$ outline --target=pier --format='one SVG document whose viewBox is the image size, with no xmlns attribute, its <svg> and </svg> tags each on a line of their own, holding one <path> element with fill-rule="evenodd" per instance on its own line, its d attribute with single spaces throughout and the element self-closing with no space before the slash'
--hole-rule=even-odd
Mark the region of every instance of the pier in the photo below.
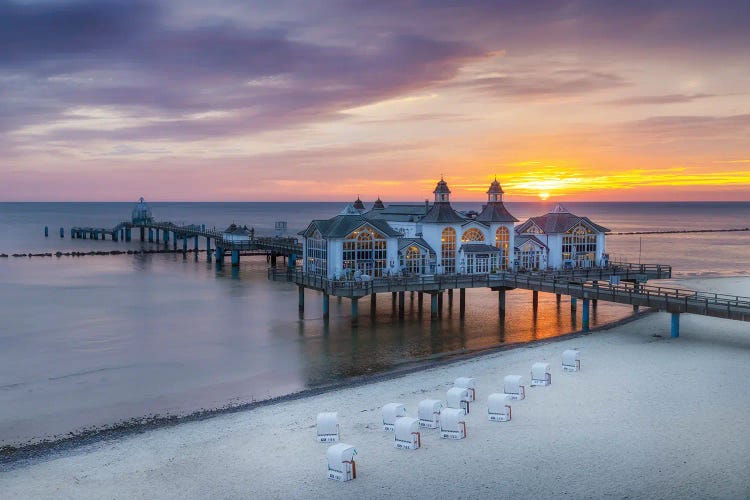
<svg viewBox="0 0 750 500">
<path fill-rule="evenodd" d="M 304 293 L 307 288 L 323 294 L 324 319 L 328 318 L 328 296 L 350 298 L 352 323 L 357 324 L 359 310 L 357 301 L 370 295 L 372 304 L 376 303 L 378 293 L 392 293 L 394 308 L 398 307 L 399 317 L 404 318 L 404 292 L 418 292 L 420 311 L 424 294 L 430 295 L 430 312 L 432 320 L 442 317 L 443 297 L 447 291 L 449 307 L 452 305 L 454 290 L 459 289 L 459 316 L 465 316 L 465 289 L 470 288 L 487 288 L 498 293 L 498 311 L 503 316 L 505 311 L 505 292 L 519 288 L 532 291 L 532 307 L 536 312 L 539 292 L 556 294 L 558 304 L 563 294 L 570 297 L 571 313 L 575 314 L 580 299 L 582 310 L 582 331 L 589 331 L 590 309 L 600 301 L 631 305 L 637 311 L 641 306 L 671 313 L 670 331 L 672 337 L 679 337 L 679 314 L 687 313 L 750 322 L 750 298 L 701 292 L 670 287 L 647 285 L 646 280 L 671 278 L 671 267 L 663 265 L 622 264 L 608 268 L 546 272 L 542 273 L 508 272 L 480 275 L 444 275 L 378 278 L 368 281 L 336 281 L 294 270 L 269 269 L 269 280 L 294 283 L 299 287 L 299 308 L 304 310 Z"/>
</svg>

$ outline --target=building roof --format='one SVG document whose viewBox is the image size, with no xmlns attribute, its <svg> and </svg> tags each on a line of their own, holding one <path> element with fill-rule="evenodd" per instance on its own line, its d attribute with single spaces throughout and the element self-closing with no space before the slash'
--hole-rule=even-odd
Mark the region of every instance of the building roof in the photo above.
<svg viewBox="0 0 750 500">
<path fill-rule="evenodd" d="M 308 237 L 316 228 L 324 238 L 343 238 L 364 225 L 368 225 L 377 231 L 388 237 L 400 237 L 401 233 L 397 232 L 383 220 L 373 219 L 368 218 L 358 212 L 350 204 L 340 214 L 332 218 L 325 220 L 313 220 L 304 231 L 299 232 L 298 234 Z"/>
<path fill-rule="evenodd" d="M 420 220 L 427 212 L 430 206 L 426 204 L 391 204 L 381 210 L 375 207 L 364 215 L 370 219 L 374 219 L 387 220 L 397 222 L 415 222 Z"/>
<path fill-rule="evenodd" d="M 454 210 L 449 202 L 435 202 L 432 206 L 420 221 L 422 223 L 464 223 L 467 219 Z"/>
<path fill-rule="evenodd" d="M 385 209 L 385 207 L 383 201 L 382 201 L 379 196 L 374 203 L 373 210 L 381 210 Z"/>
<path fill-rule="evenodd" d="M 597 232 L 608 232 L 611 230 L 595 223 L 586 217 L 580 217 L 567 211 L 563 206 L 558 204 L 552 211 L 544 215 L 530 218 L 519 226 L 516 230 L 519 233 L 525 233 L 532 225 L 536 226 L 546 234 L 555 234 L 564 233 L 579 223 L 583 222 L 588 225 Z"/>
<path fill-rule="evenodd" d="M 435 190 L 432 192 L 436 194 L 441 193 L 445 193 L 450 194 L 451 192 L 443 178 L 441 176 L 441 180 L 437 183 Z"/>
<path fill-rule="evenodd" d="M 428 251 L 432 256 L 437 254 L 423 238 L 399 238 L 399 252 L 413 245 L 419 246 Z"/>
<path fill-rule="evenodd" d="M 502 251 L 498 248 L 488 244 L 476 243 L 466 243 L 461 245 L 460 250 L 465 253 L 497 253 Z"/>
<path fill-rule="evenodd" d="M 482 212 L 476 217 L 476 221 L 489 223 L 498 222 L 515 222 L 519 220 L 511 215 L 505 207 L 503 202 L 490 202 L 484 206 Z"/>
<path fill-rule="evenodd" d="M 233 223 L 228 228 L 224 230 L 224 234 L 229 234 L 237 236 L 250 236 L 250 233 L 246 226 L 242 227 L 237 225 Z"/>
<path fill-rule="evenodd" d="M 364 204 L 360 198 L 359 196 L 358 196 L 353 205 L 353 209 L 354 208 L 358 210 L 365 210 L 365 208 Z"/>
<path fill-rule="evenodd" d="M 514 248 L 518 249 L 527 242 L 531 241 L 539 245 L 544 248 L 548 249 L 547 245 L 534 235 L 516 235 L 514 238 Z"/>
<path fill-rule="evenodd" d="M 504 193 L 496 177 L 493 182 L 490 185 L 490 187 L 486 194 L 502 194 Z"/>
</svg>

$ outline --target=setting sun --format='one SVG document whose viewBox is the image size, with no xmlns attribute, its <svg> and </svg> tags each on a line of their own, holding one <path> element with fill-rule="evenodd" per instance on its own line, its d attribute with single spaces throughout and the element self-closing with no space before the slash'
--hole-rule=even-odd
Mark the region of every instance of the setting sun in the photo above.
<svg viewBox="0 0 750 500">
<path fill-rule="evenodd" d="M 547 192 L 541 192 L 543 193 L 539 193 L 539 198 L 543 200 L 547 200 L 550 196 L 551 195 Z"/>
</svg>

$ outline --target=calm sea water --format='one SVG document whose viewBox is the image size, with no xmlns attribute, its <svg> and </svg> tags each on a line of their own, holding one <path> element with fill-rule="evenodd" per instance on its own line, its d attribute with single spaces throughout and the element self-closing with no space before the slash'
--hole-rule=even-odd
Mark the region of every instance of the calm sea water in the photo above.
<svg viewBox="0 0 750 500">
<path fill-rule="evenodd" d="M 298 316 L 296 286 L 267 282 L 265 259 L 244 257 L 240 269 L 218 269 L 201 255 L 148 254 L 142 255 L 0 259 L 0 445 L 21 443 L 58 436 L 90 426 L 105 425 L 152 414 L 181 414 L 274 397 L 352 377 L 386 371 L 458 353 L 553 336 L 579 328 L 580 317 L 572 317 L 566 301 L 558 309 L 553 296 L 541 295 L 538 315 L 531 314 L 530 292 L 514 291 L 508 293 L 508 312 L 504 324 L 498 317 L 495 293 L 485 290 L 468 290 L 466 320 L 459 321 L 456 303 L 440 322 L 431 322 L 407 295 L 405 320 L 394 316 L 389 295 L 382 295 L 372 316 L 368 302 L 362 305 L 360 325 L 353 330 L 349 321 L 349 301 L 331 300 L 331 323 L 322 322 L 321 296 L 308 292 L 304 316 Z M 76 225 L 107 226 L 128 218 L 133 204 L 105 203 L 0 203 L 0 253 L 153 248 L 155 243 L 69 240 L 69 227 Z M 675 265 L 675 275 L 747 275 L 750 271 L 750 233 L 712 233 L 706 234 L 608 237 L 607 246 L 612 256 L 640 260 Z M 714 203 L 570 204 L 568 208 L 616 231 L 747 227 L 750 223 L 750 203 Z M 290 234 L 304 228 L 311 218 L 328 218 L 342 209 L 341 203 L 152 203 L 157 219 L 224 227 L 233 222 L 254 226 L 259 234 L 273 234 L 274 221 L 287 220 Z M 591 320 L 595 325 L 630 315 L 629 307 L 600 303 Z M 546 212 L 548 204 L 508 204 L 518 219 Z M 458 209 L 477 209 L 478 205 L 457 203 Z M 58 237 L 59 226 L 65 227 L 66 238 Z M 44 225 L 50 226 L 50 237 L 43 237 Z"/>
</svg>

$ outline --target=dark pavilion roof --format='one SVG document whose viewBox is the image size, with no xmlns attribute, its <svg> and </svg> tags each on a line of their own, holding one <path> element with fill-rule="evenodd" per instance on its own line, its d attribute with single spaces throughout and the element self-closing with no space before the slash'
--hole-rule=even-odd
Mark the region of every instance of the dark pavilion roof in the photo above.
<svg viewBox="0 0 750 500">
<path fill-rule="evenodd" d="M 438 194 L 438 193 L 442 194 L 445 193 L 450 194 L 451 192 L 443 178 L 441 176 L 441 180 L 437 183 L 435 190 L 434 189 L 433 193 Z"/>
<path fill-rule="evenodd" d="M 549 249 L 547 245 L 534 235 L 516 235 L 514 238 L 514 248 L 518 249 L 526 243 L 531 241 L 539 245 L 544 248 Z"/>
<path fill-rule="evenodd" d="M 379 196 L 374 203 L 373 210 L 381 210 L 385 209 L 385 207 L 383 201 L 382 201 Z"/>
<path fill-rule="evenodd" d="M 250 236 L 250 233 L 246 226 L 242 227 L 237 225 L 233 223 L 226 230 L 225 228 L 224 234 L 228 234 L 240 236 Z"/>
<path fill-rule="evenodd" d="M 374 209 L 364 214 L 367 218 L 372 219 L 385 220 L 397 222 L 413 222 L 418 221 L 426 214 L 429 209 L 429 205 L 424 204 L 391 204 L 381 209 Z"/>
<path fill-rule="evenodd" d="M 461 245 L 460 250 L 465 253 L 497 253 L 502 251 L 498 248 L 488 244 L 478 243 L 466 243 Z"/>
<path fill-rule="evenodd" d="M 358 210 L 365 210 L 365 208 L 364 204 L 360 198 L 359 196 L 358 196 L 353 205 L 353 209 L 354 208 Z"/>
<path fill-rule="evenodd" d="M 304 231 L 297 233 L 308 238 L 317 229 L 324 238 L 343 238 L 364 225 L 369 225 L 375 230 L 387 237 L 400 237 L 401 233 L 397 232 L 383 220 L 378 220 L 370 219 L 361 214 L 349 204 L 340 214 L 332 218 L 325 220 L 313 220 Z"/>
<path fill-rule="evenodd" d="M 586 217 L 579 217 L 567 211 L 563 206 L 558 204 L 551 212 L 541 216 L 530 218 L 515 229 L 520 234 L 527 232 L 531 227 L 536 226 L 546 234 L 557 234 L 566 232 L 578 224 L 582 222 L 598 232 L 608 232 L 611 230 L 595 223 Z"/>
<path fill-rule="evenodd" d="M 449 202 L 435 202 L 428 212 L 420 221 L 422 223 L 464 223 L 467 219 L 463 217 L 452 208 Z"/>
<path fill-rule="evenodd" d="M 476 217 L 476 221 L 488 223 L 499 222 L 515 222 L 519 220 L 511 215 L 502 202 L 490 202 L 484 206 L 482 212 Z"/>
<path fill-rule="evenodd" d="M 490 185 L 490 187 L 486 194 L 502 194 L 504 193 L 496 177 L 493 182 Z"/>
<path fill-rule="evenodd" d="M 413 245 L 419 246 L 428 251 L 431 255 L 435 255 L 436 253 L 426 241 L 422 238 L 399 238 L 399 250 L 400 252 Z"/>
</svg>

